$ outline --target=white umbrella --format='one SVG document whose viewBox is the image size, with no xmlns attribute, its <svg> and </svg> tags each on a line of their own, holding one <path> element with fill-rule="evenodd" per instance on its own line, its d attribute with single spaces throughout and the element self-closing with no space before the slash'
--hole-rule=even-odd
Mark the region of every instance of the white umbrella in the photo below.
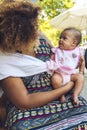
<svg viewBox="0 0 87 130">
<path fill-rule="evenodd" d="M 61 30 L 66 28 L 67 27 L 75 27 L 81 30 L 86 30 L 87 28 L 87 3 L 86 6 L 82 6 L 82 7 L 75 6 L 71 8 L 57 16 L 52 19 L 51 20 L 50 22 L 52 26 L 54 26 L 56 29 Z"/>
</svg>

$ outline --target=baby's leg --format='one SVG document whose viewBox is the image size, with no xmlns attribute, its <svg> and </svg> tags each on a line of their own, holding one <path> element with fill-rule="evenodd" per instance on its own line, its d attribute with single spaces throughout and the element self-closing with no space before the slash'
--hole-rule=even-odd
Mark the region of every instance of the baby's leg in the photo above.
<svg viewBox="0 0 87 130">
<path fill-rule="evenodd" d="M 74 102 L 77 106 L 79 103 L 78 97 L 82 90 L 84 85 L 84 78 L 83 74 L 77 73 L 79 74 L 73 74 L 71 77 L 71 81 L 74 81 L 75 83 L 73 95 L 74 101 Z"/>
<path fill-rule="evenodd" d="M 52 84 L 55 90 L 56 89 L 62 87 L 63 83 L 63 80 L 61 74 L 57 73 L 54 73 L 53 77 L 52 75 Z M 61 101 L 64 102 L 66 101 L 65 96 L 63 94 L 61 97 Z"/>
<path fill-rule="evenodd" d="M 53 87 L 56 89 L 61 87 L 63 82 L 63 80 L 61 74 L 57 73 L 54 73 L 51 80 L 52 82 Z"/>
</svg>

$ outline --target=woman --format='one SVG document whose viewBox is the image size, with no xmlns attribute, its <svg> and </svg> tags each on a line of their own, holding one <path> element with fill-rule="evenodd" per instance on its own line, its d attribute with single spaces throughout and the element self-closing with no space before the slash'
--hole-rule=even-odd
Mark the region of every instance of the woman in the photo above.
<svg viewBox="0 0 87 130">
<path fill-rule="evenodd" d="M 58 98 L 63 94 L 65 94 L 71 90 L 74 84 L 75 83 L 71 82 L 67 84 L 63 87 L 53 90 L 53 88 L 50 81 L 51 77 L 49 73 L 45 72 L 30 76 L 18 76 L 15 71 L 12 69 L 15 69 L 14 64 L 21 67 L 21 63 L 23 64 L 21 60 L 26 57 L 28 58 L 29 56 L 36 57 L 41 60 L 44 61 L 48 61 L 50 58 L 51 54 L 51 50 L 48 44 L 46 44 L 46 40 L 41 36 L 39 39 L 40 42 L 38 42 L 38 19 L 38 15 L 40 11 L 40 7 L 34 5 L 30 2 L 24 1 L 20 1 L 16 2 L 16 1 L 8 4 L 8 3 L 1 6 L 0 13 L 0 47 L 2 60 L 3 66 L 0 63 L 0 68 L 2 67 L 1 71 L 0 72 L 0 76 L 2 88 L 4 92 L 7 97 L 7 116 L 5 126 L 10 130 L 23 130 L 38 129 L 42 130 L 55 129 L 61 130 L 62 129 L 70 129 L 70 130 L 74 128 L 81 127 L 81 125 L 84 129 L 87 124 L 87 103 L 81 96 L 80 99 L 80 105 L 77 107 L 74 106 L 73 103 L 71 96 L 71 93 L 67 94 L 66 99 L 67 97 L 67 102 L 65 103 L 59 103 Z M 9 64 L 3 64 L 8 62 L 4 59 L 9 56 L 10 56 L 9 60 L 8 58 Z M 15 57 L 21 59 L 18 63 L 13 62 L 16 60 Z M 10 71 L 14 72 L 14 74 L 8 75 L 7 72 L 10 73 Z M 10 57 L 14 55 L 14 58 Z M 9 69 L 5 69 L 8 68 L 9 66 Z M 74 121 L 77 120 L 77 122 Z"/>
</svg>

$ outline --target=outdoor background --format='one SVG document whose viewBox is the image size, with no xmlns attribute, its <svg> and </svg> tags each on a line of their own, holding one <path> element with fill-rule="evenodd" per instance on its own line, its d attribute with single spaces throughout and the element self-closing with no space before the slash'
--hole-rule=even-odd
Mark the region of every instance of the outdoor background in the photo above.
<svg viewBox="0 0 87 130">
<path fill-rule="evenodd" d="M 50 20 L 56 16 L 57 16 L 70 8 L 76 5 L 76 6 L 80 6 L 84 5 L 83 6 L 87 5 L 87 0 L 30 0 L 37 4 L 39 4 L 42 8 L 42 12 L 40 18 L 39 24 L 39 28 L 43 33 L 44 31 L 44 34 L 50 39 L 48 40 L 52 40 L 51 41 L 56 47 L 58 44 L 59 36 L 60 32 L 61 31 L 51 26 L 53 25 L 50 24 Z M 83 39 L 82 40 L 81 45 L 86 44 L 87 40 L 87 33 L 86 29 L 82 31 L 83 35 Z M 0 0 L 0 4 L 1 3 L 4 1 L 8 1 L 6 2 L 11 1 L 13 0 L 11 0 Z"/>
<path fill-rule="evenodd" d="M 79 5 L 79 7 L 83 5 L 84 6 L 86 6 L 87 4 L 87 0 L 31 0 L 37 4 L 39 4 L 42 8 L 42 13 L 40 17 L 39 25 L 39 29 L 43 32 L 44 32 L 44 33 L 55 46 L 58 45 L 59 33 L 60 35 L 60 30 L 59 30 L 55 28 L 50 25 L 50 20 L 56 16 L 62 13 L 72 7 L 76 5 L 78 7 Z M 83 36 L 81 44 L 82 47 L 85 48 L 87 47 L 87 27 L 86 29 L 82 31 Z M 84 73 L 85 81 L 84 88 L 81 94 L 87 99 L 86 89 L 87 87 L 86 88 L 87 84 L 87 71 L 85 68 L 85 75 Z M 0 0 L 0 4 L 2 4 L 2 2 L 7 1 L 7 2 L 12 0 Z M 1 89 L 0 91 L 0 93 L 1 91 L 0 96 L 2 93 Z"/>
</svg>

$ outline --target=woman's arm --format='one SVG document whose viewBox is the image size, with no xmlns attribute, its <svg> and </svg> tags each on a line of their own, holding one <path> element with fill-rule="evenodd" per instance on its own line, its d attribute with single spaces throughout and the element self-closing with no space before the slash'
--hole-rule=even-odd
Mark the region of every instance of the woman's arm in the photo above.
<svg viewBox="0 0 87 130">
<path fill-rule="evenodd" d="M 13 104 L 19 108 L 27 109 L 30 108 L 39 107 L 44 105 L 54 100 L 55 99 L 56 99 L 61 96 L 61 95 L 66 93 L 72 88 L 73 84 L 73 82 L 68 83 L 70 84 L 65 85 L 65 87 L 62 87 L 58 89 L 46 92 L 41 92 L 29 94 L 29 93 L 24 85 L 22 79 L 20 78 L 16 78 L 11 77 L 4 79 L 2 82 L 2 87 L 5 93 L 8 98 Z"/>
<path fill-rule="evenodd" d="M 2 124 L 4 124 L 6 119 L 6 96 L 3 94 L 5 93 L 3 93 L 0 98 L 0 118 L 2 122 Z M 4 130 L 3 128 L 2 130 Z M 1 127 L 0 126 L 0 128 L 1 128 Z"/>
</svg>

